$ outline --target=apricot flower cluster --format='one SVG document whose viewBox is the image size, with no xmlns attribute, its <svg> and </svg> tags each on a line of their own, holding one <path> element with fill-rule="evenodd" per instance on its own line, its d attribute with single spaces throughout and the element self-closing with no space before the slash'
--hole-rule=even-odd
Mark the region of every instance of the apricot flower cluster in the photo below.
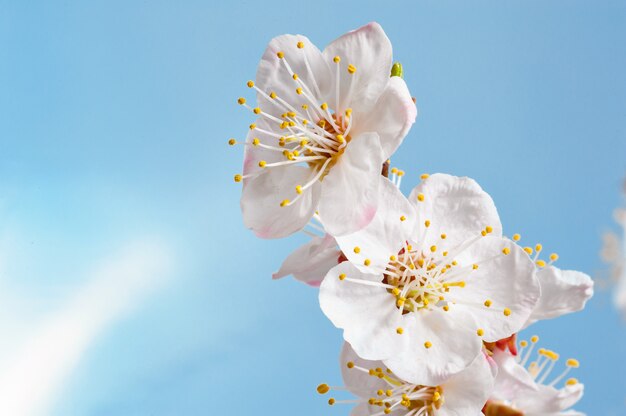
<svg viewBox="0 0 626 416">
<path fill-rule="evenodd" d="M 290 276 L 319 289 L 320 309 L 343 334 L 345 340 L 341 360 L 345 386 L 357 399 L 342 402 L 331 397 L 329 404 L 354 403 L 353 416 L 404 415 L 555 415 L 573 405 L 582 393 L 582 385 L 562 375 L 549 379 L 559 354 L 539 348 L 537 360 L 529 361 L 537 338 L 523 342 L 524 355 L 517 353 L 516 334 L 532 323 L 582 309 L 593 292 L 592 279 L 580 272 L 559 270 L 552 264 L 559 258 L 555 253 L 542 260 L 543 246 L 520 246 L 520 235 L 505 236 L 494 201 L 473 179 L 442 174 L 424 175 L 407 198 L 399 189 L 404 172 L 389 166 L 389 158 L 396 152 L 415 120 L 418 111 L 402 76 L 402 66 L 392 63 L 392 45 L 380 26 L 374 22 L 338 38 L 321 51 L 303 35 L 282 35 L 271 41 L 262 57 L 255 80 L 246 83 L 256 94 L 257 103 L 253 106 L 242 96 L 237 102 L 257 116 L 245 138 L 243 170 L 234 179 L 243 185 L 241 202 L 244 224 L 262 238 L 280 238 L 302 231 L 312 239 L 289 255 L 273 278 Z M 334 388 L 322 383 L 317 392 L 325 395 Z M 579 366 L 576 360 L 567 360 L 567 370 Z M 228 144 L 240 144 L 232 138 Z"/>
</svg>

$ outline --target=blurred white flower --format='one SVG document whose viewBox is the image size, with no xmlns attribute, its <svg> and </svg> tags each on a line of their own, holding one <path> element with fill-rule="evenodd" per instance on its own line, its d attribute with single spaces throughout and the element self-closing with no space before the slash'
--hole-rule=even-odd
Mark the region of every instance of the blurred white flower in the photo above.
<svg viewBox="0 0 626 416">
<path fill-rule="evenodd" d="M 370 23 L 335 40 L 322 52 L 303 35 L 284 35 L 273 39 L 265 51 L 258 68 L 256 82 L 249 81 L 247 85 L 257 91 L 258 107 L 250 108 L 243 97 L 238 100 L 240 104 L 249 108 L 260 117 L 250 128 L 246 144 L 242 175 L 235 175 L 235 181 L 243 181 L 241 204 L 244 223 L 261 238 L 275 238 L 287 236 L 303 228 L 317 210 L 328 233 L 335 236 L 353 232 L 367 225 L 372 219 L 378 207 L 377 193 L 382 165 L 399 146 L 415 119 L 417 111 L 406 85 L 401 76 L 390 77 L 392 62 L 392 48 L 389 40 L 378 23 Z"/>
<path fill-rule="evenodd" d="M 381 362 L 364 360 L 357 356 L 348 343 L 344 343 L 340 361 L 345 388 L 358 397 L 356 400 L 337 401 L 334 397 L 328 400 L 331 405 L 343 403 L 356 405 L 350 415 L 357 416 L 377 415 L 408 416 L 445 416 L 478 415 L 492 391 L 494 381 L 492 371 L 486 357 L 481 353 L 467 368 L 438 385 L 430 386 L 408 383 L 396 375 Z M 325 394 L 333 389 L 325 384 L 318 386 L 319 394 Z"/>
<path fill-rule="evenodd" d="M 381 361 L 402 379 L 419 384 L 436 385 L 470 365 L 481 352 L 482 341 L 494 342 L 512 335 L 526 323 L 539 298 L 539 284 L 535 275 L 535 266 L 524 250 L 512 241 L 502 237 L 502 228 L 493 200 L 471 179 L 439 174 L 426 178 L 412 193 L 408 201 L 399 193 L 389 193 L 387 205 L 381 205 L 372 223 L 364 230 L 337 239 L 341 249 L 350 261 L 339 264 L 328 273 L 320 287 L 320 306 L 337 328 L 344 328 L 344 337 L 362 358 Z"/>
<path fill-rule="evenodd" d="M 530 341 L 521 341 L 519 355 L 513 355 L 507 350 L 495 349 L 493 356 L 498 368 L 493 394 L 484 411 L 485 416 L 574 416 L 583 414 L 570 409 L 583 395 L 584 386 L 573 378 L 565 379 L 571 369 L 579 367 L 579 362 L 574 359 L 566 360 L 564 370 L 556 376 L 552 373 L 560 357 L 556 352 L 542 348 L 537 349 L 536 354 L 533 355 L 539 337 L 533 336 Z"/>
</svg>

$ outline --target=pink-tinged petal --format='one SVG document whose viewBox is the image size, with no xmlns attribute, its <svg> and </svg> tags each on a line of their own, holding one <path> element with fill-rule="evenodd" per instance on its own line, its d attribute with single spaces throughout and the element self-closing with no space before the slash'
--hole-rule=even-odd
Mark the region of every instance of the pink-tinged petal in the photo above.
<svg viewBox="0 0 626 416">
<path fill-rule="evenodd" d="M 525 326 L 532 324 L 538 320 L 554 318 L 569 313 L 579 311 L 583 309 L 587 301 L 593 294 L 593 288 L 594 284 L 591 278 L 587 275 L 577 271 L 561 270 L 551 265 L 541 269 L 536 273 L 541 287 L 541 295 L 537 304 Z"/>
<path fill-rule="evenodd" d="M 511 401 L 520 396 L 525 395 L 534 395 L 538 390 L 538 386 L 525 368 L 516 361 L 516 357 L 511 354 L 507 351 L 495 350 L 493 357 L 498 366 L 498 372 L 496 378 L 494 391 L 492 397 L 497 400 L 502 401 Z"/>
<path fill-rule="evenodd" d="M 349 262 L 343 262 L 329 271 L 320 287 L 319 298 L 321 309 L 336 327 L 344 330 L 344 339 L 349 342 L 360 357 L 370 360 L 379 360 L 393 355 L 396 349 L 396 341 L 398 336 L 395 331 L 394 323 L 398 318 L 397 309 L 395 305 L 395 297 L 382 286 L 377 286 L 382 280 L 382 275 L 369 274 L 363 273 Z M 354 278 L 365 283 L 352 282 Z"/>
<path fill-rule="evenodd" d="M 384 159 L 390 158 L 400 145 L 415 121 L 417 114 L 417 109 L 415 105 L 405 82 L 401 77 L 390 77 L 386 87 L 376 104 L 368 114 L 355 113 L 353 134 L 357 135 L 362 132 L 372 131 L 379 133 Z"/>
<path fill-rule="evenodd" d="M 385 270 L 391 255 L 397 255 L 412 231 L 416 217 L 414 208 L 396 186 L 387 179 L 378 174 L 378 180 L 380 181 L 378 209 L 374 218 L 364 229 L 344 236 L 337 237 L 337 241 L 346 258 L 366 273 L 368 268 Z M 364 266 L 364 260 L 370 259 L 371 266 Z"/>
<path fill-rule="evenodd" d="M 314 287 L 319 287 L 322 281 L 329 270 L 338 264 L 338 260 L 341 253 L 334 239 L 331 236 L 327 235 L 323 237 L 315 237 L 309 242 L 297 249 L 288 256 L 283 263 L 279 271 L 273 274 L 273 279 L 278 279 L 289 275 L 293 275 L 295 279 Z"/>
<path fill-rule="evenodd" d="M 482 415 L 481 411 L 493 390 L 494 381 L 488 361 L 484 354 L 479 354 L 476 358 L 467 368 L 445 381 L 442 386 L 443 396 L 443 405 L 434 413 L 438 416 L 451 416 Z"/>
<path fill-rule="evenodd" d="M 491 236 L 502 236 L 502 226 L 494 203 L 490 196 L 471 178 L 453 176 L 445 174 L 433 174 L 416 187 L 409 196 L 409 201 L 416 206 L 419 218 L 415 233 L 416 237 L 426 235 L 425 221 L 428 220 L 430 224 L 428 232 L 429 239 L 425 243 L 429 245 L 432 243 L 437 244 L 437 240 L 441 234 L 446 234 L 446 246 L 452 248 L 463 242 L 479 235 L 489 225 L 492 229 Z"/>
<path fill-rule="evenodd" d="M 323 180 L 319 210 L 321 219 L 327 232 L 336 237 L 354 232 L 367 226 L 372 220 L 378 207 L 378 192 L 380 184 L 380 171 L 383 160 L 378 134 L 373 133 L 367 133 L 353 138 L 346 147 L 344 153 Z"/>
<path fill-rule="evenodd" d="M 303 228 L 308 222 L 314 213 L 319 197 L 319 183 L 306 190 L 298 200 L 287 206 L 281 206 L 281 200 L 292 198 L 296 195 L 295 186 L 305 183 L 310 174 L 310 170 L 304 167 L 294 166 L 269 168 L 267 172 L 248 180 L 243 188 L 241 200 L 241 207 L 245 226 L 253 230 L 259 238 L 278 238 L 285 237 Z"/>
<path fill-rule="evenodd" d="M 535 272 L 535 266 L 523 249 L 512 241 L 501 237 L 486 236 L 481 238 L 457 257 L 460 267 L 465 267 L 468 272 L 457 278 L 465 283 L 465 287 L 451 289 L 449 295 L 450 300 L 458 302 L 454 307 L 474 316 L 477 324 L 484 332 L 483 339 L 488 342 L 494 342 L 512 335 L 522 328 L 536 305 L 540 294 L 539 284 Z M 478 265 L 478 269 L 473 269 L 472 264 Z"/>
<path fill-rule="evenodd" d="M 396 342 L 397 352 L 392 356 L 383 360 L 386 366 L 402 379 L 412 383 L 433 386 L 439 385 L 451 376 L 458 373 L 470 365 L 481 352 L 482 342 L 476 334 L 476 324 L 471 315 L 457 312 L 452 307 L 447 313 L 440 308 L 435 308 L 431 310 L 421 310 L 403 315 L 398 325 L 404 329 L 403 334 L 397 336 L 395 340 L 388 336 L 390 342 Z M 429 343 L 429 349 L 425 346 Z"/>
<path fill-rule="evenodd" d="M 331 96 L 336 87 L 335 72 L 339 65 L 340 77 L 340 102 L 338 107 L 334 99 L 330 102 L 342 110 L 346 108 L 352 108 L 355 113 L 367 113 L 375 104 L 378 98 L 382 93 L 390 76 L 392 61 L 392 47 L 388 38 L 379 24 L 375 23 L 370 23 L 358 29 L 349 32 L 332 42 L 323 52 L 324 60 L 329 63 L 331 69 L 333 84 L 331 88 Z M 350 74 L 347 69 L 350 64 L 356 68 L 355 74 Z M 337 64 L 332 61 L 335 56 L 340 56 L 341 62 Z"/>
<path fill-rule="evenodd" d="M 542 416 L 561 412 L 571 407 L 579 401 L 583 394 L 584 390 L 583 384 L 578 383 L 573 385 L 567 385 L 563 388 L 559 389 L 546 385 L 538 385 L 538 391 L 531 395 L 525 394 L 515 398 L 515 406 L 523 410 L 525 415 L 536 416 Z"/>
<path fill-rule="evenodd" d="M 327 96 L 330 86 L 330 74 L 328 65 L 318 48 L 307 38 L 301 35 L 283 35 L 272 39 L 262 57 L 257 71 L 256 80 L 257 87 L 266 94 L 276 93 L 278 97 L 297 109 L 303 104 L 310 104 L 304 94 L 297 94 L 296 89 L 301 88 L 303 82 L 309 89 L 310 93 L 315 95 L 318 100 Z M 265 111 L 279 117 L 284 111 L 290 111 L 280 104 L 278 100 L 269 100 L 262 94 L 258 94 L 257 98 L 260 107 Z M 281 60 L 277 55 L 280 51 L 285 55 Z M 292 74 L 297 73 L 299 80 L 294 80 Z M 303 42 L 303 48 L 298 48 L 298 42 Z M 292 73 L 288 72 L 286 64 L 290 66 Z M 307 59 L 309 65 L 307 69 Z"/>
</svg>

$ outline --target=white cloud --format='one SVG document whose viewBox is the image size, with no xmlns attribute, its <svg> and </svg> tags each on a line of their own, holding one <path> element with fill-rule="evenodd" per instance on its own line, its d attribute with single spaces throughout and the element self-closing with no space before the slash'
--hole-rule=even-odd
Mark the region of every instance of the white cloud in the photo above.
<svg viewBox="0 0 626 416">
<path fill-rule="evenodd" d="M 46 414 L 54 403 L 55 397 L 87 349 L 109 324 L 122 317 L 142 302 L 148 294 L 163 284 L 172 264 L 168 252 L 161 244 L 142 242 L 126 246 L 117 255 L 101 263 L 87 279 L 87 283 L 81 288 L 57 311 L 28 330 L 29 335 L 13 357 L 3 357 L 5 364 L 0 375 L 0 415 L 23 416 L 32 416 Z M 11 333 L 0 333 L 0 337 L 7 339 Z"/>
</svg>

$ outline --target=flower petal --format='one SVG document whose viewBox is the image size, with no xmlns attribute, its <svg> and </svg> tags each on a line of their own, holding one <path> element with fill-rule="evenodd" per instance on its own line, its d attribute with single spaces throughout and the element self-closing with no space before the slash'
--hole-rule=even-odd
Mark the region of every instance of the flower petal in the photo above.
<svg viewBox="0 0 626 416">
<path fill-rule="evenodd" d="M 349 343 L 344 342 L 340 357 L 340 366 L 344 384 L 349 391 L 358 396 L 364 398 L 370 398 L 372 393 L 380 389 L 387 389 L 388 385 L 386 381 L 355 368 L 348 368 L 347 363 L 351 362 L 357 367 L 368 369 L 373 368 L 381 368 L 385 365 L 380 361 L 365 360 L 358 356 Z"/>
<path fill-rule="evenodd" d="M 304 192 L 299 200 L 290 205 L 281 207 L 280 202 L 287 197 L 295 194 L 295 187 L 300 184 L 305 183 L 310 174 L 310 170 L 304 167 L 297 166 L 273 167 L 265 173 L 248 180 L 243 188 L 241 200 L 241 207 L 245 226 L 253 230 L 259 238 L 279 238 L 287 236 L 303 228 L 308 222 L 314 213 L 319 197 L 319 184 L 315 184 Z"/>
<path fill-rule="evenodd" d="M 378 201 L 378 208 L 373 220 L 363 229 L 353 233 L 337 237 L 337 242 L 348 260 L 367 273 L 368 269 L 364 264 L 364 259 L 370 259 L 372 268 L 378 268 L 384 270 L 389 261 L 390 255 L 396 255 L 403 246 L 414 226 L 416 216 L 414 208 L 395 185 L 385 178 L 381 176 Z M 358 247 L 358 253 L 355 252 L 355 247 Z"/>
<path fill-rule="evenodd" d="M 347 146 L 345 152 L 323 180 L 319 210 L 321 219 L 327 232 L 334 236 L 339 236 L 354 232 L 367 226 L 373 219 L 378 206 L 378 191 L 382 177 L 380 173 L 383 160 L 378 134 L 372 133 L 367 133 L 353 138 Z"/>
<path fill-rule="evenodd" d="M 453 416 L 480 415 L 482 409 L 489 397 L 493 389 L 494 381 L 488 361 L 484 354 L 479 354 L 469 367 L 451 377 L 442 386 L 444 401 L 442 406 L 436 412 L 436 416 Z"/>
<path fill-rule="evenodd" d="M 521 395 L 515 399 L 515 405 L 524 411 L 524 415 L 537 416 L 542 416 L 548 414 L 557 413 L 565 410 L 571 407 L 579 401 L 583 394 L 584 388 L 583 384 L 578 383 L 574 385 L 567 385 L 561 389 L 556 389 L 553 387 L 545 385 L 538 385 L 538 391 L 532 395 L 526 394 Z"/>
<path fill-rule="evenodd" d="M 340 103 L 333 101 L 335 109 L 340 111 L 346 108 L 352 108 L 355 113 L 367 113 L 375 104 L 378 98 L 382 93 L 389 79 L 392 62 L 392 47 L 388 38 L 379 24 L 375 23 L 370 23 L 360 28 L 347 33 L 337 39 L 327 46 L 323 53 L 325 61 L 330 63 L 333 73 L 335 69 L 331 65 L 339 65 L 340 75 Z M 355 74 L 350 74 L 347 69 L 350 64 L 356 68 Z M 333 62 L 334 56 L 339 56 L 342 60 L 338 64 Z M 335 91 L 336 85 L 335 76 L 332 76 L 333 84 L 331 91 Z M 351 88 L 350 83 L 354 83 Z"/>
<path fill-rule="evenodd" d="M 495 349 L 493 357 L 498 366 L 498 372 L 496 378 L 494 390 L 492 397 L 501 401 L 512 401 L 516 398 L 525 395 L 533 395 L 538 391 L 538 387 L 534 380 L 525 368 L 516 361 L 516 357 L 509 352 Z"/>
<path fill-rule="evenodd" d="M 274 273 L 272 277 L 278 279 L 289 275 L 293 275 L 295 279 L 312 286 L 318 287 L 323 279 L 330 269 L 338 264 L 338 260 L 341 253 L 333 237 L 326 235 L 322 237 L 314 237 L 306 244 L 298 248 L 287 257 L 281 266 L 278 272 Z"/>
<path fill-rule="evenodd" d="M 593 294 L 593 281 L 589 276 L 581 272 L 576 271 L 562 270 L 552 266 L 548 266 L 537 271 L 537 275 L 541 288 L 541 295 L 537 304 L 525 326 L 527 326 L 541 319 L 551 319 L 569 313 L 579 311 L 583 309 L 587 301 Z"/>
<path fill-rule="evenodd" d="M 330 86 L 330 73 L 328 65 L 318 48 L 306 37 L 301 35 L 282 35 L 271 40 L 260 61 L 256 77 L 256 84 L 259 89 L 267 94 L 274 91 L 282 100 L 299 109 L 301 104 L 311 104 L 304 95 L 300 95 L 295 92 L 303 83 L 308 87 L 310 92 L 318 98 L 327 96 Z M 288 110 L 277 100 L 269 100 L 262 94 L 258 94 L 257 99 L 260 107 L 271 115 L 278 116 Z M 292 73 L 297 74 L 300 80 L 293 80 Z M 280 51 L 285 55 L 282 60 L 277 55 Z M 303 48 L 298 48 L 298 42 L 303 42 Z M 291 74 L 287 69 L 285 63 L 293 70 Z M 311 70 L 307 69 L 307 60 Z"/>
<path fill-rule="evenodd" d="M 244 152 L 243 175 L 250 175 L 262 173 L 263 168 L 259 167 L 259 162 L 264 161 L 267 163 L 280 162 L 286 160 L 281 151 L 272 150 L 262 146 L 270 146 L 277 147 L 278 141 L 279 140 L 262 131 L 271 131 L 272 127 L 266 119 L 260 118 L 255 121 L 256 126 L 261 129 L 250 129 L 247 136 Z M 255 138 L 259 140 L 259 145 L 254 145 Z M 250 180 L 244 179 L 244 185 Z"/>
<path fill-rule="evenodd" d="M 382 275 L 369 274 L 363 273 L 349 262 L 344 262 L 331 269 L 320 286 L 319 298 L 321 309 L 336 327 L 344 329 L 344 339 L 349 342 L 360 357 L 370 360 L 379 360 L 390 356 L 396 351 L 396 341 L 400 336 L 396 334 L 394 324 L 398 319 L 398 315 L 394 296 L 388 293 L 384 287 L 368 285 L 367 283 L 381 283 Z M 349 279 L 358 279 L 365 283 L 355 283 Z M 346 280 L 339 280 L 342 274 L 347 276 Z"/>
<path fill-rule="evenodd" d="M 422 236 L 426 234 L 425 220 L 429 220 L 430 224 L 428 232 L 430 239 L 424 243 L 428 244 L 442 234 L 447 234 L 446 243 L 448 247 L 453 247 L 469 239 L 477 236 L 488 226 L 492 227 L 492 236 L 502 236 L 502 228 L 495 204 L 489 195 L 472 179 L 465 177 L 458 177 L 445 174 L 434 174 L 426 179 L 412 191 L 408 200 L 416 206 L 419 220 L 417 224 L 415 235 Z"/>
<path fill-rule="evenodd" d="M 458 303 L 452 307 L 460 309 L 475 317 L 477 325 L 484 331 L 483 339 L 490 343 L 510 336 L 522 328 L 538 301 L 540 290 L 535 271 L 535 266 L 523 249 L 509 239 L 487 236 L 474 243 L 456 258 L 460 264 L 471 269 L 463 279 L 465 286 L 450 293 L 450 298 Z M 465 265 L 478 264 L 477 270 Z"/>
<path fill-rule="evenodd" d="M 404 333 L 395 340 L 397 351 L 393 356 L 383 360 L 386 366 L 390 369 L 399 377 L 411 383 L 433 386 L 439 385 L 449 377 L 458 373 L 470 365 L 480 353 L 482 344 L 476 333 L 476 325 L 471 315 L 457 312 L 452 307 L 448 313 L 439 308 L 408 313 L 402 316 L 399 326 L 404 329 Z M 426 348 L 427 341 L 431 347 Z"/>
<path fill-rule="evenodd" d="M 415 121 L 417 114 L 417 109 L 411 97 L 410 93 L 404 80 L 399 77 L 390 77 L 385 89 L 379 98 L 374 108 L 367 114 L 355 113 L 354 126 L 352 132 L 355 136 L 362 132 L 366 132 L 370 131 L 379 133 L 384 159 L 388 159 L 397 149 Z"/>
</svg>

